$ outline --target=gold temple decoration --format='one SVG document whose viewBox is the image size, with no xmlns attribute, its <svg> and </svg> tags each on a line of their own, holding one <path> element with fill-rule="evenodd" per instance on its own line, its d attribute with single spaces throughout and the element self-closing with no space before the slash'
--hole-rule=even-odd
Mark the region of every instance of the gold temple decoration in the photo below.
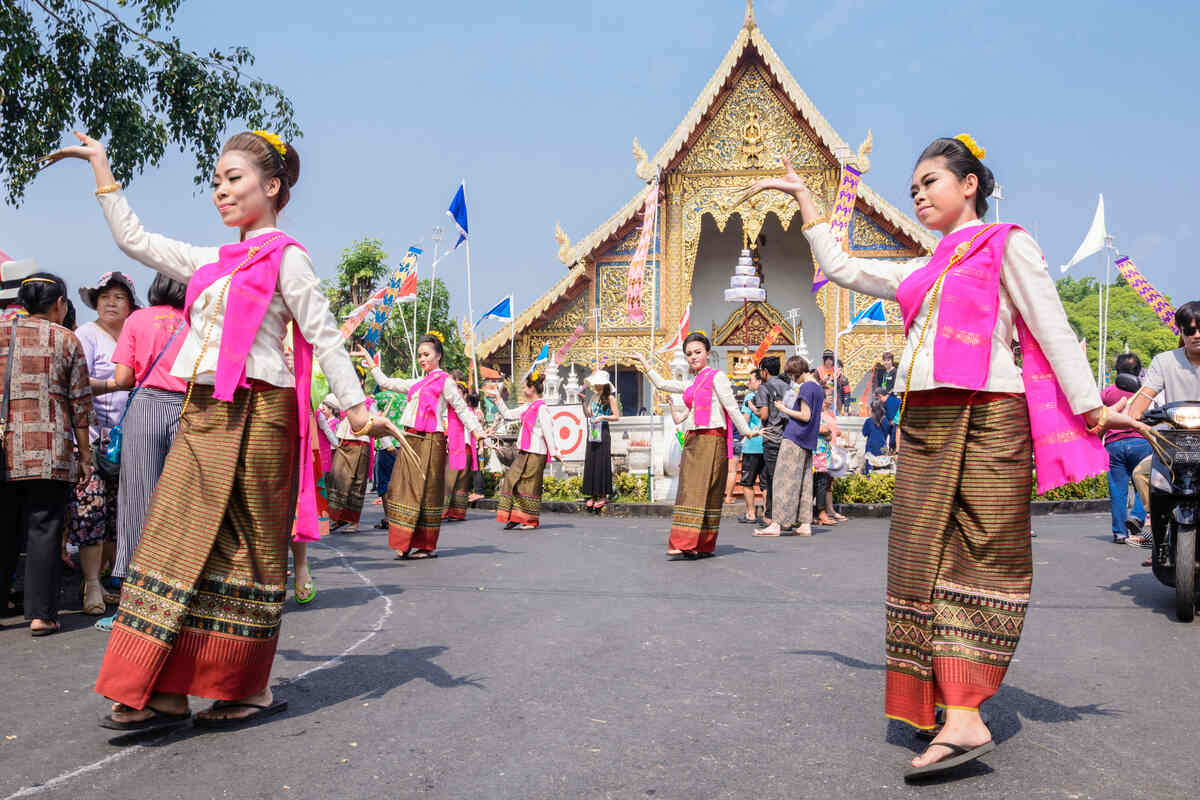
<svg viewBox="0 0 1200 800">
<path fill-rule="evenodd" d="M 564 231 L 560 223 L 556 222 L 555 240 L 559 245 L 558 258 L 563 265 L 571 266 L 571 246 L 570 239 Z"/>
<path fill-rule="evenodd" d="M 752 30 L 757 27 L 756 21 L 754 15 L 753 0 L 746 0 L 746 10 L 743 27 L 747 30 Z"/>
</svg>

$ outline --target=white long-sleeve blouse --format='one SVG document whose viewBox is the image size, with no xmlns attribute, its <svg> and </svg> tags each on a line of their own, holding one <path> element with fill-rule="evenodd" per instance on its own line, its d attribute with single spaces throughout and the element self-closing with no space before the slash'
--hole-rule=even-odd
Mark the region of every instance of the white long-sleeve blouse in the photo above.
<svg viewBox="0 0 1200 800">
<path fill-rule="evenodd" d="M 552 456 L 560 457 L 552 419 L 548 406 L 543 405 L 539 408 L 536 421 L 531 434 L 529 448 L 523 448 L 529 452 L 540 454 L 548 453 Z M 503 418 L 507 420 L 519 420 L 530 404 L 526 403 L 510 410 L 501 397 L 497 395 L 492 398 Z"/>
<path fill-rule="evenodd" d="M 746 421 L 734 396 L 731 383 L 726 373 L 718 369 L 712 384 L 713 398 L 710 406 L 714 412 L 719 408 L 723 408 L 729 415 L 738 431 L 744 436 L 749 436 L 752 432 Z M 648 370 L 647 376 L 656 389 L 670 393 L 672 397 L 672 405 L 686 410 L 686 406 L 677 405 L 676 395 L 681 396 L 691 385 L 691 381 L 679 381 L 664 378 L 652 370 Z M 703 428 L 725 428 L 724 416 L 719 413 L 710 413 L 709 423 Z M 700 427 L 695 424 L 694 411 L 695 403 L 692 411 L 688 411 L 688 418 L 683 424 L 688 430 Z"/>
<path fill-rule="evenodd" d="M 1045 354 L 1074 413 L 1081 414 L 1102 405 L 1092 371 L 1069 324 L 1039 246 L 1028 233 L 1015 229 L 1008 237 L 1004 251 L 1000 283 L 998 320 L 993 333 L 988 381 L 983 389 L 991 392 L 1024 393 L 1024 385 L 1010 346 L 1016 338 L 1015 317 L 1018 312 Z M 804 232 L 822 272 L 835 284 L 876 297 L 896 301 L 898 285 L 910 275 L 928 264 L 930 256 L 899 262 L 852 257 L 840 246 L 827 223 L 818 224 Z M 895 383 L 896 391 L 905 391 L 910 370 L 912 391 L 950 386 L 933 378 L 934 336 L 927 333 L 923 346 L 917 351 L 920 332 L 931 309 L 928 295 L 910 326 Z M 934 308 L 929 330 L 936 332 L 938 309 Z M 954 232 L 983 223 L 974 222 L 958 227 Z"/>
<path fill-rule="evenodd" d="M 447 378 L 443 383 L 437 406 L 437 431 L 445 433 L 447 414 L 452 410 L 459 418 L 465 429 L 478 436 L 482 436 L 483 428 L 475 414 L 466 403 L 453 378 Z M 402 414 L 400 423 L 402 427 L 415 427 L 420 393 L 412 394 L 411 389 L 419 380 L 388 377 L 379 367 L 373 367 L 371 373 L 377 385 L 384 389 L 409 395 L 407 404 Z"/>
<path fill-rule="evenodd" d="M 246 376 L 279 387 L 295 387 L 295 376 L 285 360 L 284 340 L 287 325 L 291 320 L 310 343 L 332 390 L 344 409 L 363 403 L 366 398 L 338 333 L 338 329 L 307 252 L 292 246 L 283 251 L 277 285 L 262 323 L 251 346 L 246 363 Z M 131 258 L 186 285 L 197 269 L 218 260 L 219 247 L 193 245 L 146 231 L 121 191 L 98 195 L 99 202 L 118 248 Z M 198 296 L 191 309 L 190 328 L 170 373 L 185 380 L 191 379 L 195 368 L 197 383 L 212 384 L 215 379 L 225 308 L 214 308 L 230 276 L 214 282 Z M 213 319 L 208 348 L 203 348 L 203 338 L 211 315 Z M 248 238 L 275 231 L 273 227 L 248 232 Z"/>
</svg>

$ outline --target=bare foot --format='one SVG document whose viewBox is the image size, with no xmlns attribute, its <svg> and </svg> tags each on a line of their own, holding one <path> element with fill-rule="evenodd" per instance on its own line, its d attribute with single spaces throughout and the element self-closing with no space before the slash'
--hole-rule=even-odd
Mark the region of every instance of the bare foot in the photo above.
<svg viewBox="0 0 1200 800">
<path fill-rule="evenodd" d="M 259 712 L 257 708 L 236 704 L 245 703 L 263 706 L 270 706 L 273 701 L 273 695 L 269 687 L 260 692 L 237 701 L 230 701 L 229 707 L 214 704 L 212 708 L 198 714 L 198 718 L 214 720 L 235 719 L 241 719 Z"/>
<path fill-rule="evenodd" d="M 926 750 L 911 760 L 912 767 L 922 767 L 953 755 L 953 751 L 946 747 L 939 746 L 939 742 L 946 742 L 970 749 L 984 745 L 991 740 L 990 731 L 983 722 L 978 711 L 955 709 L 947 709 L 945 724 Z"/>
<path fill-rule="evenodd" d="M 139 722 L 154 716 L 156 712 L 162 714 L 183 714 L 188 712 L 187 695 L 177 694 L 153 693 L 144 709 L 136 709 L 121 703 L 114 703 L 112 707 L 111 718 L 113 722 L 122 723 Z"/>
</svg>

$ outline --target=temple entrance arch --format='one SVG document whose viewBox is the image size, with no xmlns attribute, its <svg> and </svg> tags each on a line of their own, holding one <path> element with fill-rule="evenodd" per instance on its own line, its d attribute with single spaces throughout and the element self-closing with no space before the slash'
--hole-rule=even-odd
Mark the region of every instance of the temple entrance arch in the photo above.
<svg viewBox="0 0 1200 800">
<path fill-rule="evenodd" d="M 813 271 L 811 250 L 798 225 L 785 230 L 778 217 L 771 214 L 761 224 L 757 252 L 767 302 L 750 304 L 751 334 L 750 351 L 757 347 L 771 324 L 779 323 L 786 333 L 777 340 L 773 352 L 793 343 L 791 325 L 782 316 L 789 309 L 800 308 L 800 322 L 796 328 L 803 330 L 805 343 L 811 357 L 818 356 L 825 346 L 825 317 L 812 291 Z M 701 222 L 691 289 L 692 329 L 704 329 L 714 341 L 714 364 L 726 370 L 734 353 L 739 353 L 745 345 L 742 304 L 724 301 L 724 290 L 729 287 L 733 269 L 744 243 L 744 231 L 740 216 L 735 213 L 721 231 L 712 215 L 705 215 Z"/>
</svg>

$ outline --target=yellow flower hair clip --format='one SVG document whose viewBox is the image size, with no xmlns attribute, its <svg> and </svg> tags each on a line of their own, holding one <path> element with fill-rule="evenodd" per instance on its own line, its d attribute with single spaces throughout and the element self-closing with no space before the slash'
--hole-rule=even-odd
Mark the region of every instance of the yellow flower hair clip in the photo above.
<svg viewBox="0 0 1200 800">
<path fill-rule="evenodd" d="M 541 372 L 536 370 L 531 372 L 529 377 L 532 382 L 538 382 L 541 378 Z"/>
<path fill-rule="evenodd" d="M 708 339 L 707 332 L 701 329 L 699 329 L 692 331 L 693 334 L 697 334 L 702 336 L 706 336 L 704 337 Z"/>
<path fill-rule="evenodd" d="M 278 135 L 268 131 L 262 130 L 256 130 L 251 132 L 266 140 L 276 151 L 279 155 L 281 159 L 286 157 L 287 149 L 286 145 L 282 139 Z"/>
<path fill-rule="evenodd" d="M 444 336 L 441 332 L 434 330 L 429 330 L 425 335 L 432 336 L 437 339 L 440 343 L 444 344 L 445 340 Z"/>
<path fill-rule="evenodd" d="M 986 157 L 986 150 L 978 145 L 978 144 L 970 134 L 962 133 L 953 138 L 964 144 L 974 157 L 981 161 Z"/>
</svg>

